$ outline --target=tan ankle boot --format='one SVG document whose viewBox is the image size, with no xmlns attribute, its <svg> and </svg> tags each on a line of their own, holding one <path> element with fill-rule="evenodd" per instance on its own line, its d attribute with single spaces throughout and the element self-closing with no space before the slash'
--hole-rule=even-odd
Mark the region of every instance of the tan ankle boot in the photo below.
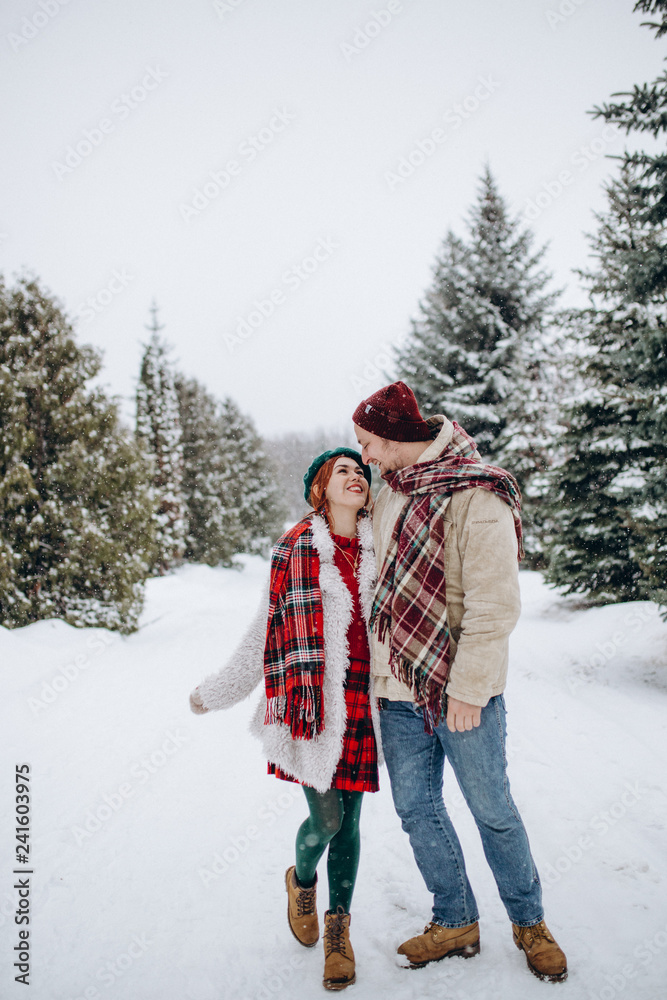
<svg viewBox="0 0 667 1000">
<path fill-rule="evenodd" d="M 541 980 L 556 982 L 564 981 L 567 977 L 567 964 L 565 955 L 558 945 L 543 920 L 537 924 L 526 927 L 522 927 L 512 924 L 514 941 L 517 947 L 525 953 L 529 969 Z"/>
<path fill-rule="evenodd" d="M 286 886 L 288 897 L 288 920 L 291 931 L 299 942 L 306 947 L 312 947 L 317 943 L 319 936 L 319 928 L 316 904 L 316 883 L 310 888 L 302 888 L 297 880 L 295 866 L 291 866 L 285 873 Z"/>
<path fill-rule="evenodd" d="M 398 949 L 398 954 L 405 955 L 409 962 L 411 968 L 418 968 L 434 961 L 439 961 L 447 957 L 459 956 L 469 958 L 480 952 L 478 921 L 460 928 L 447 928 L 431 922 L 425 929 L 423 934 L 412 938 L 402 944 Z"/>
<path fill-rule="evenodd" d="M 354 953 L 349 938 L 350 915 L 345 913 L 343 909 L 339 904 L 335 913 L 331 911 L 325 912 L 324 946 L 325 960 L 323 984 L 326 989 L 333 990 L 341 990 L 356 981 Z"/>
</svg>

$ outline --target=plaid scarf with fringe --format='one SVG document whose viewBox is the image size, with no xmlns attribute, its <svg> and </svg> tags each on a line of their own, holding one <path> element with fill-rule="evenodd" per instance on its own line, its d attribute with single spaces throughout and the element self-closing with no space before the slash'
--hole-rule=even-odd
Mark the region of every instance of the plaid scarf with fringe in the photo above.
<svg viewBox="0 0 667 1000">
<path fill-rule="evenodd" d="M 417 704 L 424 707 L 425 732 L 431 733 L 443 716 L 445 707 L 445 689 L 450 667 L 449 649 L 450 640 L 446 614 L 446 584 L 444 576 L 444 520 L 441 514 L 443 499 L 455 492 L 479 487 L 493 492 L 507 503 L 513 513 L 520 560 L 523 554 L 520 491 L 513 476 L 501 468 L 482 463 L 473 440 L 455 421 L 452 442 L 439 458 L 390 473 L 383 477 L 392 490 L 410 497 L 395 524 L 376 590 L 370 625 L 382 643 L 389 637 L 391 671 L 393 675 L 413 689 Z"/>
<path fill-rule="evenodd" d="M 299 522 L 279 539 L 272 552 L 270 578 L 270 596 L 264 662 L 264 669 L 267 704 L 264 725 L 282 723 L 288 726 L 293 739 L 311 739 L 324 730 L 322 703 L 322 686 L 324 674 L 324 651 L 322 598 L 319 583 L 319 557 L 312 544 L 311 521 L 308 517 Z"/>
</svg>

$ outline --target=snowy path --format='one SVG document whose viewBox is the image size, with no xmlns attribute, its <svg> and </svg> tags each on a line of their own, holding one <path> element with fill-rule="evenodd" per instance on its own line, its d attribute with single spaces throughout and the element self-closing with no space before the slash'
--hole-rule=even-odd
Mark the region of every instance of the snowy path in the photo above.
<svg viewBox="0 0 667 1000">
<path fill-rule="evenodd" d="M 39 1000 L 235 1000 L 321 996 L 322 948 L 302 949 L 287 930 L 282 878 L 304 810 L 300 789 L 267 776 L 259 745 L 246 732 L 252 704 L 202 718 L 189 713 L 187 692 L 225 658 L 254 610 L 267 563 L 248 557 L 243 573 L 192 566 L 150 584 L 144 626 L 130 639 L 50 621 L 12 632 L 0 629 L 3 754 L 0 833 L 0 997 Z M 453 960 L 413 972 L 396 967 L 395 947 L 429 920 L 429 900 L 394 812 L 385 771 L 380 794 L 366 796 L 362 818 L 363 852 L 351 926 L 359 979 L 348 995 L 355 998 L 503 1000 L 544 997 L 656 1000 L 667 995 L 667 810 L 665 766 L 667 739 L 667 628 L 649 603 L 576 611 L 545 588 L 538 574 L 521 574 L 525 610 L 513 638 L 508 701 L 510 777 L 545 885 L 546 919 L 568 954 L 571 970 L 567 983 L 553 987 L 532 978 L 515 946 L 472 822 L 449 772 L 447 792 L 481 910 L 482 954 L 471 961 Z M 31 988 L 14 982 L 17 892 L 14 885 L 14 765 L 29 762 L 32 788 Z"/>
</svg>

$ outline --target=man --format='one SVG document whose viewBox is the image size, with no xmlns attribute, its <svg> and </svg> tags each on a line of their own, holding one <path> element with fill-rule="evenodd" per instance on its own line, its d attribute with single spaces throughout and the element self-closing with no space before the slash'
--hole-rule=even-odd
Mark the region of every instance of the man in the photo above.
<svg viewBox="0 0 667 1000">
<path fill-rule="evenodd" d="M 466 873 L 463 852 L 442 798 L 443 762 L 448 758 L 480 833 L 484 850 L 512 925 L 514 942 L 525 953 L 530 971 L 545 981 L 563 981 L 567 975 L 566 958 L 544 924 L 540 882 L 521 818 L 510 794 L 506 773 L 504 689 L 508 662 L 508 638 L 519 616 L 518 557 L 521 552 L 520 494 L 514 478 L 502 469 L 482 463 L 471 437 L 441 414 L 424 421 L 411 388 L 399 381 L 376 392 L 358 406 L 352 418 L 364 462 L 376 464 L 386 483 L 375 502 L 373 521 L 379 579 L 371 618 L 375 693 L 381 700 L 381 732 L 395 806 L 429 891 L 434 895 L 433 919 L 423 932 L 398 948 L 413 968 L 453 955 L 472 956 L 480 951 L 477 904 Z"/>
</svg>

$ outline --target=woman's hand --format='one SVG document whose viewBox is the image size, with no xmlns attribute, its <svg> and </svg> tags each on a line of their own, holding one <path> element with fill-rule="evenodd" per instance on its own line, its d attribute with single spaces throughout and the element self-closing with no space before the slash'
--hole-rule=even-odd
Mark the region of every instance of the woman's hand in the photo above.
<svg viewBox="0 0 667 1000">
<path fill-rule="evenodd" d="M 209 710 L 203 705 L 200 693 L 197 687 L 190 695 L 190 707 L 193 713 L 198 714 L 206 714 Z"/>
</svg>

